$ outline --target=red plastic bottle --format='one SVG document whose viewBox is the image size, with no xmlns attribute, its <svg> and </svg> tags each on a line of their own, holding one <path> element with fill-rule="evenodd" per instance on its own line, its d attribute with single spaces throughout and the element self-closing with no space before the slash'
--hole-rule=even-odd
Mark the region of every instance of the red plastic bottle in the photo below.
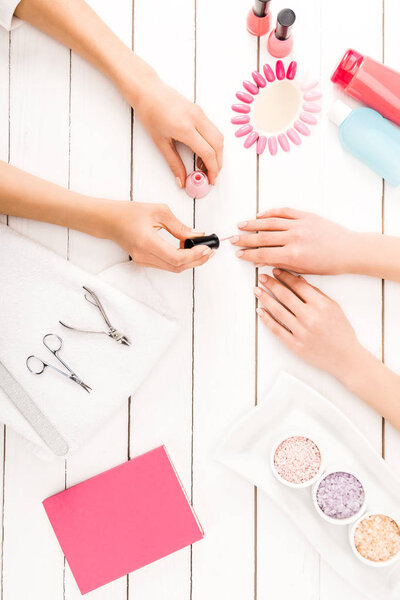
<svg viewBox="0 0 400 600">
<path fill-rule="evenodd" d="M 400 73 L 399 73 L 376 61 L 367 56 L 364 56 L 349 48 L 345 54 L 339 64 L 332 76 L 331 81 L 342 86 L 347 94 L 360 101 L 379 112 L 379 113 L 400 126 Z"/>
</svg>

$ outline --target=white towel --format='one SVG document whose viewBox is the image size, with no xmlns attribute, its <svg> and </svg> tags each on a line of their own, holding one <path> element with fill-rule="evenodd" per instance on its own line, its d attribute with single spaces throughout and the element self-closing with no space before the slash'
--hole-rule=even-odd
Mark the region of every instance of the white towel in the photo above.
<svg viewBox="0 0 400 600">
<path fill-rule="evenodd" d="M 165 313 L 163 301 L 153 288 L 143 270 L 132 263 L 121 263 L 96 276 L 87 273 L 40 245 L 1 225 L 0 230 L 0 360 L 66 442 L 70 454 L 86 441 L 115 410 L 135 392 L 172 341 L 177 329 L 175 321 Z M 77 384 L 47 368 L 41 375 L 34 375 L 26 368 L 26 359 L 31 353 L 62 370 L 65 369 L 41 342 L 46 333 L 55 333 L 63 339 L 64 344 L 59 355 L 93 391 L 89 394 Z M 0 388 L 0 421 L 11 427 L 49 456 L 52 452 L 4 392 Z M 122 346 L 108 336 L 71 331 L 58 324 L 59 320 L 77 327 L 92 329 L 105 329 L 105 325 L 98 310 L 85 300 L 82 284 L 94 290 L 100 299 L 113 325 L 130 339 L 132 346 Z M 117 290 L 118 285 L 124 292 Z"/>
</svg>

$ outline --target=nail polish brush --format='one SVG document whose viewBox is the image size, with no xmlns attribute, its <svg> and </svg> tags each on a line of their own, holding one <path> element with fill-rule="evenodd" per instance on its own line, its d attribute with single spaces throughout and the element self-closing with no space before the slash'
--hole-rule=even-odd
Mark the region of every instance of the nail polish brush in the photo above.
<svg viewBox="0 0 400 600">
<path fill-rule="evenodd" d="M 219 248 L 221 242 L 225 241 L 235 236 L 231 235 L 226 237 L 220 238 L 214 233 L 207 236 L 202 236 L 191 238 L 189 238 L 184 241 L 184 248 L 187 249 L 192 248 L 198 245 L 205 245 L 211 248 L 215 248 L 215 249 Z"/>
</svg>

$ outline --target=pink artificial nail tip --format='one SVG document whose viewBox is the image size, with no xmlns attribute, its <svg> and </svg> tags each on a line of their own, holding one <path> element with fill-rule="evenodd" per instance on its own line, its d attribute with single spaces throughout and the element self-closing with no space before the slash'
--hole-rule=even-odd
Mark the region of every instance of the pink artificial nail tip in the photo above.
<svg viewBox="0 0 400 600">
<path fill-rule="evenodd" d="M 247 148 L 249 148 L 255 143 L 258 138 L 258 133 L 255 131 L 254 131 L 249 134 L 244 143 L 244 147 Z"/>
<path fill-rule="evenodd" d="M 263 67 L 264 74 L 268 82 L 273 82 L 275 79 L 275 75 L 273 71 L 273 70 L 269 64 L 265 64 Z"/>
<path fill-rule="evenodd" d="M 287 131 L 287 135 L 290 140 L 296 145 L 300 145 L 301 143 L 301 139 L 297 132 L 292 128 L 289 128 Z"/>
<path fill-rule="evenodd" d="M 290 145 L 288 140 L 285 134 L 283 133 L 282 133 L 277 136 L 278 137 L 278 141 L 281 147 L 284 152 L 288 152 L 290 149 Z"/>
<path fill-rule="evenodd" d="M 318 120 L 315 116 L 310 113 L 305 112 L 301 112 L 303 113 L 300 113 L 300 118 L 303 122 L 308 124 L 313 125 L 317 124 Z"/>
<path fill-rule="evenodd" d="M 245 92 L 238 91 L 236 94 L 236 96 L 239 100 L 248 104 L 252 103 L 254 99 L 254 98 L 252 95 Z"/>
<path fill-rule="evenodd" d="M 268 148 L 271 155 L 276 155 L 277 151 L 277 141 L 275 136 L 272 136 L 268 138 Z"/>
<path fill-rule="evenodd" d="M 310 135 L 311 131 L 310 130 L 305 124 L 298 120 L 297 119 L 294 123 L 294 127 L 297 131 L 303 135 L 307 136 Z"/>
<path fill-rule="evenodd" d="M 237 137 L 241 137 L 248 134 L 249 133 L 253 130 L 253 126 L 249 124 L 246 124 L 241 127 L 235 132 L 235 136 Z"/>
<path fill-rule="evenodd" d="M 292 61 L 289 65 L 287 71 L 286 76 L 288 80 L 293 80 L 296 74 L 297 70 L 297 65 L 296 61 Z"/>
<path fill-rule="evenodd" d="M 266 147 L 267 141 L 267 140 L 266 136 L 260 136 L 257 142 L 256 150 L 257 154 L 261 155 L 264 151 Z"/>
<path fill-rule="evenodd" d="M 301 90 L 303 91 L 307 91 L 312 89 L 318 85 L 318 81 L 316 80 L 309 80 L 311 81 L 307 81 L 301 85 Z"/>
<path fill-rule="evenodd" d="M 233 124 L 246 124 L 250 122 L 250 117 L 247 115 L 240 115 L 232 117 L 231 122 Z"/>
<path fill-rule="evenodd" d="M 318 100 L 322 98 L 322 93 L 318 91 L 309 91 L 304 94 L 304 99 L 307 101 L 313 101 Z"/>
<path fill-rule="evenodd" d="M 258 86 L 258 87 L 263 88 L 265 87 L 267 83 L 263 76 L 257 71 L 253 71 L 252 74 L 252 76 L 255 82 Z"/>
<path fill-rule="evenodd" d="M 254 95 L 256 95 L 259 93 L 259 89 L 255 84 L 247 80 L 243 82 L 243 87 L 250 93 Z"/>
<path fill-rule="evenodd" d="M 241 104 L 233 104 L 232 106 L 232 110 L 239 113 L 243 113 L 246 114 L 250 112 L 250 107 L 249 105 Z"/>
<path fill-rule="evenodd" d="M 275 68 L 277 79 L 280 80 L 284 79 L 285 75 L 285 71 L 283 63 L 281 60 L 277 60 Z"/>
<path fill-rule="evenodd" d="M 321 111 L 321 105 L 317 103 L 306 103 L 303 105 L 303 109 L 308 112 L 315 113 L 317 113 Z"/>
</svg>

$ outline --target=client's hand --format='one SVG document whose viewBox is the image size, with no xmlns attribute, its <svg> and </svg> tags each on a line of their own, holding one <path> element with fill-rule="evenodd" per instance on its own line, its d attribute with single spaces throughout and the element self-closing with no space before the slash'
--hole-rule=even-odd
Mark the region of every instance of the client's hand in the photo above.
<svg viewBox="0 0 400 600">
<path fill-rule="evenodd" d="M 239 229 L 253 233 L 236 236 L 231 239 L 231 243 L 246 248 L 237 252 L 237 256 L 244 260 L 252 262 L 258 266 L 271 265 L 301 273 L 324 274 L 335 274 L 349 272 L 354 268 L 354 258 L 358 247 L 357 234 L 337 224 L 312 213 L 303 212 L 287 208 L 269 210 L 259 214 L 257 219 L 238 224 Z"/>
<path fill-rule="evenodd" d="M 340 379 L 344 378 L 346 371 L 353 362 L 361 347 L 353 329 L 339 305 L 316 288 L 305 281 L 303 277 L 293 275 L 275 268 L 273 272 L 276 279 L 265 274 L 259 275 L 259 280 L 265 289 L 256 287 L 254 292 L 262 307 L 257 309 L 258 314 L 265 325 L 292 351 L 307 362 L 330 373 Z"/>
</svg>

